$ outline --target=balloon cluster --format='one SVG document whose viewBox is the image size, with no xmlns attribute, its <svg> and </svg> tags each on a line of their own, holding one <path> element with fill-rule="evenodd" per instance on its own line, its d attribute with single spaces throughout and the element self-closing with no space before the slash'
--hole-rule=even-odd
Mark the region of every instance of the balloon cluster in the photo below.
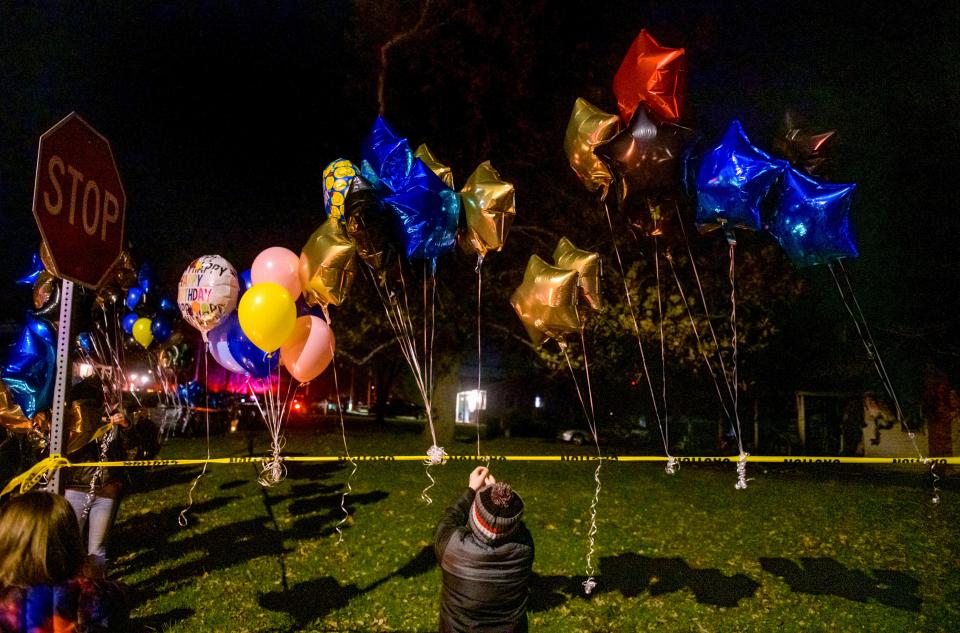
<svg viewBox="0 0 960 633">
<path fill-rule="evenodd" d="M 151 266 L 144 262 L 137 271 L 136 282 L 127 289 L 124 303 L 127 311 L 122 320 L 124 332 L 131 337 L 145 349 L 149 349 L 152 343 L 164 344 L 171 338 L 178 316 L 175 305 L 169 298 L 163 297 L 155 302 L 155 286 Z"/>
<path fill-rule="evenodd" d="M 693 131 L 678 124 L 682 116 L 685 93 L 686 61 L 684 49 L 662 47 L 646 30 L 642 30 L 628 51 L 612 83 L 620 116 L 609 114 L 582 99 L 576 99 L 563 144 L 571 167 L 589 191 L 599 191 L 603 199 L 613 190 L 618 208 L 631 224 L 654 236 L 662 234 L 664 223 L 677 208 L 687 182 Z M 830 164 L 830 154 L 835 131 L 812 132 L 792 113 L 788 113 L 783 131 L 774 146 L 784 159 L 773 158 L 751 143 L 738 119 L 731 122 L 719 144 L 705 153 L 695 173 L 693 194 L 696 201 L 696 224 L 702 232 L 723 229 L 732 244 L 735 228 L 757 231 L 766 228 L 796 265 L 810 265 L 858 255 L 850 233 L 848 216 L 855 184 L 828 184 L 815 178 L 824 176 Z"/>
<path fill-rule="evenodd" d="M 562 237 L 553 253 L 554 265 L 550 264 L 535 254 L 529 258 L 521 285 L 511 295 L 510 301 L 534 345 L 539 346 L 547 339 L 556 339 L 562 346 L 565 335 L 578 331 L 583 327 L 585 314 L 578 310 L 578 306 L 597 311 L 601 306 L 599 283 L 601 272 L 601 261 L 598 254 L 576 248 L 570 240 Z"/>
</svg>

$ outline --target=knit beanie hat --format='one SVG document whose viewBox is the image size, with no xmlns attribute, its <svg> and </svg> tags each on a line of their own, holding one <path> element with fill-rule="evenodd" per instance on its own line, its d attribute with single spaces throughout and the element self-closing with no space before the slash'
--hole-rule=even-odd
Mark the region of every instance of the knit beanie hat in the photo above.
<svg viewBox="0 0 960 633">
<path fill-rule="evenodd" d="M 490 545 L 496 545 L 505 540 L 516 531 L 522 517 L 524 506 L 522 499 L 508 484 L 498 482 L 480 489 L 477 493 L 469 513 L 468 522 L 475 537 L 479 540 Z"/>
</svg>

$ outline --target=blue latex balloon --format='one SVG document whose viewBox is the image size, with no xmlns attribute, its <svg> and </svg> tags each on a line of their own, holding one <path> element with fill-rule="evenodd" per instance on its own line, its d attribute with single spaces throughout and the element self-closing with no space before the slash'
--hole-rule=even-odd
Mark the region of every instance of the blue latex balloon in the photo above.
<svg viewBox="0 0 960 633">
<path fill-rule="evenodd" d="M 414 163 L 414 155 L 406 139 L 395 134 L 381 117 L 377 117 L 362 147 L 361 158 L 366 165 L 361 165 L 361 174 L 374 186 L 382 185 L 394 192 L 399 192 L 405 188 L 410 171 Z"/>
<path fill-rule="evenodd" d="M 44 319 L 28 317 L 27 322 L 11 349 L 8 359 L 2 369 L 2 378 L 9 389 L 15 402 L 19 404 L 26 416 L 32 418 L 38 411 L 49 408 L 52 403 L 53 388 L 56 369 L 56 333 L 52 325 Z"/>
<path fill-rule="evenodd" d="M 243 368 L 244 372 L 253 377 L 262 378 L 266 377 L 276 370 L 279 359 L 279 354 L 275 353 L 271 356 L 253 344 L 243 332 L 238 319 L 234 318 L 231 322 L 231 326 L 227 335 L 229 352 L 233 359 Z M 230 316 L 235 317 L 236 312 Z"/>
<path fill-rule="evenodd" d="M 132 335 L 134 325 L 140 317 L 138 314 L 131 312 L 125 315 L 122 320 L 122 324 L 124 332 L 128 335 Z"/>
<path fill-rule="evenodd" d="M 244 368 L 232 355 L 229 348 L 229 336 L 232 328 L 236 326 L 237 317 L 236 312 L 233 312 L 220 324 L 208 332 L 209 350 L 215 361 L 230 372 L 242 374 L 246 373 Z"/>
<path fill-rule="evenodd" d="M 76 342 L 79 348 L 88 355 L 93 356 L 95 352 L 95 349 L 91 332 L 80 332 L 76 338 Z"/>
<path fill-rule="evenodd" d="M 153 275 L 151 266 L 147 263 L 143 263 L 140 267 L 137 276 L 137 282 L 143 292 L 149 294 L 153 284 Z"/>
<path fill-rule="evenodd" d="M 134 310 L 141 301 L 143 299 L 144 293 L 143 289 L 139 286 L 133 286 L 128 289 L 126 300 L 126 306 L 128 310 Z"/>
<path fill-rule="evenodd" d="M 155 342 L 162 344 L 168 340 L 172 334 L 173 328 L 172 320 L 167 314 L 161 313 L 156 313 L 151 320 L 151 332 Z"/>
<path fill-rule="evenodd" d="M 738 120 L 734 120 L 728 128 L 720 144 L 704 157 L 696 178 L 698 204 L 696 223 L 701 232 L 726 226 L 758 230 L 761 226 L 760 209 L 784 168 L 784 163 L 773 159 L 768 155 L 751 144 Z"/>
<path fill-rule="evenodd" d="M 40 275 L 42 273 L 46 270 L 41 258 L 39 252 L 35 252 L 32 257 L 30 272 L 26 275 L 16 280 L 16 284 L 23 285 L 33 286 Z"/>
<path fill-rule="evenodd" d="M 162 297 L 159 302 L 159 308 L 161 311 L 169 313 L 173 315 L 178 314 L 178 307 L 176 303 L 167 297 Z"/>
<path fill-rule="evenodd" d="M 849 216 L 855 184 L 832 184 L 819 182 L 790 167 L 781 184 L 781 194 L 769 227 L 770 232 L 782 246 L 790 259 L 798 266 L 816 265 L 845 257 L 856 257 L 858 253 L 850 233 Z"/>
<path fill-rule="evenodd" d="M 434 258 L 452 249 L 455 244 L 461 208 L 459 195 L 446 186 L 421 160 L 417 159 L 411 171 L 407 189 L 387 197 L 385 201 L 395 214 L 399 237 L 404 246 L 407 257 L 419 259 Z"/>
</svg>

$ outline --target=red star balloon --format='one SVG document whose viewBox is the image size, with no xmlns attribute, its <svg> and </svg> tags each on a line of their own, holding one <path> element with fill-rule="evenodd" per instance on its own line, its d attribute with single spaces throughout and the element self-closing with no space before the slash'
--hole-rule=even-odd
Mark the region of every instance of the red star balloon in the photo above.
<svg viewBox="0 0 960 633">
<path fill-rule="evenodd" d="M 668 121 L 679 121 L 684 97 L 686 69 L 686 60 L 684 48 L 675 49 L 663 47 L 644 29 L 640 33 L 629 50 L 614 78 L 613 90 L 617 98 L 621 119 L 626 123 L 630 122 L 640 102 L 645 101 L 656 114 Z"/>
</svg>

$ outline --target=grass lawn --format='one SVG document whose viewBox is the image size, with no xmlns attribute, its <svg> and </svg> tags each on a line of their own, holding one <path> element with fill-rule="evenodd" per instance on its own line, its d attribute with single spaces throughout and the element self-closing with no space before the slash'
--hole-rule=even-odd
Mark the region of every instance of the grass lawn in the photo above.
<svg viewBox="0 0 960 633">
<path fill-rule="evenodd" d="M 527 503 L 526 520 L 537 546 L 529 617 L 532 631 L 960 631 L 960 526 L 960 489 L 948 479 L 939 505 L 931 505 L 929 479 L 919 467 L 908 472 L 861 468 L 801 466 L 777 469 L 751 465 L 749 489 L 736 492 L 734 466 L 686 465 L 672 478 L 658 464 L 610 463 L 603 466 L 596 558 L 598 587 L 589 598 L 582 591 L 595 463 L 521 462 L 494 465 L 495 476 L 514 485 Z M 430 507 L 418 499 L 427 481 L 420 463 L 360 463 L 347 503 L 352 515 L 339 544 L 334 527 L 342 517 L 339 500 L 351 468 L 338 464 L 291 464 L 285 481 L 267 490 L 257 484 L 257 468 L 251 464 L 213 465 L 195 489 L 187 527 L 177 525 L 197 468 L 165 467 L 142 473 L 142 482 L 123 500 L 112 537 L 114 573 L 133 589 L 135 623 L 145 631 L 436 631 L 440 576 L 429 544 L 441 510 L 462 491 L 473 463 L 452 463 L 433 469 L 437 480 Z M 347 432 L 354 454 L 422 454 L 427 446 L 419 434 L 358 424 Z M 339 434 L 302 431 L 288 434 L 287 454 L 326 455 L 342 452 Z M 540 440 L 516 439 L 485 442 L 484 452 L 511 454 L 585 453 L 589 451 Z M 212 437 L 213 456 L 243 456 L 268 450 L 265 434 Z M 205 456 L 204 440 L 173 440 L 162 449 L 162 458 Z M 467 442 L 446 446 L 450 453 L 469 454 L 474 446 Z"/>
</svg>

